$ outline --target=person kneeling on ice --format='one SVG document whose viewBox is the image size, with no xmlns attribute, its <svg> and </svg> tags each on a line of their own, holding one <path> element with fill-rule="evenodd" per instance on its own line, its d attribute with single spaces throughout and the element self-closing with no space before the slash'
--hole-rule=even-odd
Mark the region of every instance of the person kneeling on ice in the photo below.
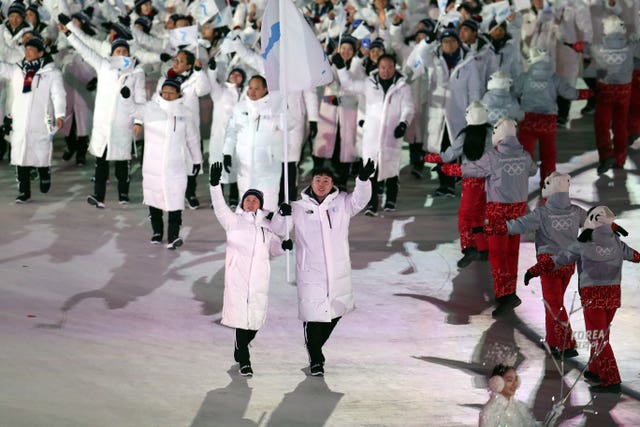
<svg viewBox="0 0 640 427">
<path fill-rule="evenodd" d="M 489 261 L 491 265 L 497 307 L 492 313 L 493 318 L 499 316 L 520 305 L 521 301 L 516 295 L 517 271 L 520 235 L 509 236 L 507 232 L 506 221 L 522 216 L 525 212 L 528 193 L 528 177 L 536 174 L 537 166 L 516 138 L 516 123 L 510 119 L 502 119 L 493 127 L 492 142 L 496 149 L 488 150 L 479 160 L 462 164 L 443 164 L 440 169 L 445 175 L 468 177 L 486 177 L 486 217 L 484 230 L 487 235 L 489 250 Z"/>
<path fill-rule="evenodd" d="M 241 376 L 253 376 L 248 346 L 264 323 L 266 318 L 270 272 L 270 256 L 278 255 L 292 249 L 292 240 L 281 241 L 271 230 L 266 211 L 263 210 L 264 201 L 262 192 L 255 189 L 248 189 L 242 197 L 239 212 L 235 213 L 225 203 L 220 183 L 223 166 L 219 161 L 210 167 L 210 190 L 212 203 L 215 215 L 226 233 L 227 241 L 225 264 L 225 281 L 221 324 L 235 328 L 234 360 L 239 363 Z"/>
<path fill-rule="evenodd" d="M 541 194 L 546 203 L 525 216 L 507 221 L 507 227 L 509 234 L 524 234 L 535 232 L 535 243 L 538 262 L 558 254 L 561 250 L 570 246 L 575 240 L 580 228 L 588 215 L 584 209 L 571 203 L 569 196 L 570 176 L 553 171 L 544 181 Z M 546 341 L 549 345 L 553 356 L 558 359 L 564 357 L 568 358 L 577 356 L 576 345 L 567 311 L 564 305 L 564 296 L 575 268 L 575 263 L 570 263 L 541 277 L 542 292 L 546 307 L 545 311 Z"/>
<path fill-rule="evenodd" d="M 182 222 L 182 211 L 184 207 L 184 194 L 187 184 L 187 176 L 191 171 L 191 161 L 195 164 L 202 162 L 199 140 L 193 126 L 192 112 L 182 102 L 179 81 L 172 79 L 166 79 L 161 86 L 160 96 L 141 106 L 136 105 L 134 116 L 137 122 L 134 126 L 135 136 L 139 135 L 141 128 L 140 121 L 145 126 L 145 146 L 142 171 L 143 203 L 149 206 L 149 215 L 153 232 L 151 244 L 161 244 L 163 239 L 163 210 L 168 212 L 167 248 L 173 250 L 182 245 L 183 241 L 179 235 Z M 121 97 L 128 98 L 132 93 L 126 86 L 121 89 Z"/>
<path fill-rule="evenodd" d="M 614 316 L 621 303 L 621 291 L 620 286 L 623 260 L 640 263 L 640 253 L 625 244 L 618 235 L 629 235 L 624 229 L 614 223 L 615 215 L 607 206 L 597 206 L 588 211 L 582 232 L 575 243 L 552 257 L 544 258 L 525 272 L 525 286 L 534 277 L 547 274 L 563 266 L 578 262 L 578 288 L 584 312 L 586 332 L 591 344 L 591 356 L 588 369 L 584 374 L 586 380 L 594 384 L 590 389 L 594 392 L 619 393 L 621 380 L 614 354 L 611 347 L 609 333 Z"/>
</svg>

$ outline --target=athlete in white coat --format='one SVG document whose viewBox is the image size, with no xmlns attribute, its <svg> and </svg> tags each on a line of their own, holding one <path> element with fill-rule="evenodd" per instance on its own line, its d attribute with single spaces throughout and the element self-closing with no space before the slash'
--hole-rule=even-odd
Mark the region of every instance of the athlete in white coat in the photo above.
<svg viewBox="0 0 640 427">
<path fill-rule="evenodd" d="M 266 318 L 270 275 L 270 256 L 282 254 L 284 249 L 292 249 L 291 239 L 283 242 L 271 231 L 269 222 L 266 217 L 267 212 L 262 209 L 264 203 L 262 192 L 255 189 L 246 190 L 242 198 L 241 209 L 234 213 L 225 203 L 219 183 L 223 168 L 222 163 L 218 162 L 212 164 L 210 171 L 210 191 L 215 215 L 226 233 L 225 283 L 223 301 L 222 324 L 235 329 L 234 360 L 239 363 L 241 376 L 253 376 L 248 346 L 264 323 Z"/>
<path fill-rule="evenodd" d="M 372 181 L 373 191 L 372 197 L 366 211 L 368 216 L 376 216 L 378 208 L 378 196 L 377 191 L 378 185 L 386 185 L 387 199 L 384 207 L 385 211 L 395 211 L 398 191 L 398 180 L 403 137 L 408 125 L 412 121 L 414 114 L 414 105 L 410 88 L 403 75 L 396 71 L 394 57 L 384 53 L 378 60 L 378 69 L 372 72 L 367 79 L 355 81 L 351 80 L 351 76 L 344 68 L 344 62 L 336 64 L 339 68 L 338 74 L 341 83 L 346 90 L 357 93 L 364 94 L 366 107 L 366 117 L 364 125 L 363 150 L 363 158 L 369 158 L 374 159 L 377 169 Z"/>
<path fill-rule="evenodd" d="M 240 101 L 235 108 L 226 130 L 223 151 L 225 171 L 230 172 L 232 164 L 237 165 L 239 191 L 244 194 L 249 188 L 257 189 L 263 192 L 265 200 L 265 210 L 275 211 L 277 207 L 277 200 L 281 173 L 282 151 L 282 133 L 278 126 L 278 118 L 272 115 L 266 81 L 262 76 L 256 75 L 250 79 L 246 98 Z"/>
<path fill-rule="evenodd" d="M 135 119 L 143 124 L 145 129 L 145 146 L 142 171 L 143 203 L 149 206 L 150 218 L 153 232 L 151 244 L 160 244 L 163 239 L 163 211 L 168 211 L 167 248 L 172 250 L 182 245 L 183 241 L 179 234 L 184 206 L 184 194 L 187 184 L 187 175 L 192 172 L 192 162 L 202 163 L 200 142 L 194 129 L 193 113 L 181 97 L 180 82 L 174 79 L 165 79 L 158 97 L 154 97 L 152 101 L 136 108 Z M 136 135 L 140 132 L 139 124 L 135 124 Z"/>
<path fill-rule="evenodd" d="M 226 77 L 226 81 L 222 82 L 218 81 L 218 74 L 217 70 L 218 66 L 213 55 L 209 60 L 207 72 L 211 89 L 210 95 L 214 103 L 209 145 L 209 164 L 223 161 L 223 150 L 226 126 L 229 121 L 236 106 L 243 95 L 243 91 L 246 81 L 246 73 L 242 68 L 236 67 L 231 69 Z M 224 169 L 221 181 L 223 193 L 225 184 L 229 186 L 229 196 L 228 201 L 232 211 L 238 205 L 239 197 L 237 178 L 237 172 L 235 166 L 231 168 L 228 174 Z"/>
<path fill-rule="evenodd" d="M 342 192 L 334 186 L 332 171 L 326 168 L 315 169 L 312 175 L 311 185 L 302 191 L 301 198 L 290 205 L 283 203 L 272 221 L 272 230 L 281 236 L 285 235 L 287 228 L 284 216 L 292 216 L 288 226 L 295 232 L 297 249 L 296 254 L 296 276 L 298 297 L 299 319 L 304 322 L 305 341 L 310 361 L 310 374 L 314 376 L 324 376 L 324 358 L 322 348 L 341 317 L 354 309 L 348 236 L 350 219 L 365 207 L 371 195 L 371 185 L 369 181 L 375 169 L 374 163 L 370 158 L 361 170 L 353 193 Z"/>
<path fill-rule="evenodd" d="M 11 156 L 11 164 L 16 165 L 19 184 L 19 194 L 15 203 L 26 203 L 31 199 L 30 174 L 32 167 L 38 168 L 41 193 L 48 193 L 51 183 L 50 170 L 52 151 L 52 139 L 57 130 L 63 126 L 66 102 L 61 73 L 54 65 L 51 57 L 45 54 L 45 45 L 42 39 L 34 37 L 26 43 L 24 59 L 19 66 L 0 62 L 0 75 L 10 77 L 11 97 L 12 101 L 9 111 L 13 122 L 5 121 L 5 131 L 12 131 L 10 139 L 12 145 Z"/>
<path fill-rule="evenodd" d="M 59 24 L 59 30 L 66 35 L 70 43 L 76 50 L 96 71 L 98 80 L 97 84 L 95 110 L 101 113 L 94 115 L 89 152 L 96 157 L 94 193 L 87 198 L 88 203 L 98 208 L 104 208 L 108 167 L 108 161 L 115 161 L 115 174 L 118 181 L 118 196 L 120 204 L 129 204 L 129 161 L 132 157 L 133 127 L 133 118 L 134 104 L 146 104 L 145 81 L 144 73 L 134 58 L 129 57 L 129 45 L 124 39 L 117 39 L 111 44 L 111 57 L 105 58 L 85 44 L 77 34 L 82 31 L 74 26 L 67 27 L 63 24 Z M 120 91 L 126 89 L 132 93 L 132 97 L 125 99 L 120 96 Z"/>
<path fill-rule="evenodd" d="M 182 101 L 188 109 L 192 111 L 193 128 L 197 139 L 201 142 L 200 127 L 200 102 L 199 97 L 207 95 L 210 91 L 210 85 L 206 73 L 195 67 L 200 63 L 196 61 L 195 54 L 187 50 L 180 50 L 173 59 L 173 66 L 159 79 L 156 91 L 158 93 L 165 79 L 172 78 L 180 82 Z M 197 209 L 200 204 L 196 194 L 196 178 L 201 168 L 201 164 L 194 161 L 191 169 L 190 168 L 185 196 L 189 209 Z M 203 158 L 200 154 L 199 159 Z"/>
</svg>

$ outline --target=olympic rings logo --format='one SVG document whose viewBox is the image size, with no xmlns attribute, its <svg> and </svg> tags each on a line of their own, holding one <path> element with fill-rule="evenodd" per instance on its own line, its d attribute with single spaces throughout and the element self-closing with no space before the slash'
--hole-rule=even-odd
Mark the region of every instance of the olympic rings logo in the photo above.
<svg viewBox="0 0 640 427">
<path fill-rule="evenodd" d="M 507 163 L 502 166 L 502 169 L 507 175 L 512 176 L 522 175 L 524 173 L 525 169 L 525 163 L 523 162 L 518 162 L 516 163 Z"/>
<path fill-rule="evenodd" d="M 628 56 L 628 54 L 624 52 L 619 53 L 611 52 L 604 52 L 603 55 L 607 64 L 612 65 L 619 65 L 623 63 L 627 60 Z"/>
<path fill-rule="evenodd" d="M 596 246 L 595 251 L 596 249 L 596 253 L 601 257 L 603 257 L 610 256 L 615 250 L 615 248 L 611 248 L 607 247 Z"/>
<path fill-rule="evenodd" d="M 534 90 L 545 90 L 548 86 L 548 82 L 545 81 L 541 82 L 534 81 L 530 81 L 530 87 Z"/>
<path fill-rule="evenodd" d="M 561 219 L 556 219 L 552 220 L 552 224 L 551 224 L 553 229 L 559 231 L 564 231 L 568 230 L 573 226 L 573 222 L 571 218 L 559 218 Z"/>
</svg>

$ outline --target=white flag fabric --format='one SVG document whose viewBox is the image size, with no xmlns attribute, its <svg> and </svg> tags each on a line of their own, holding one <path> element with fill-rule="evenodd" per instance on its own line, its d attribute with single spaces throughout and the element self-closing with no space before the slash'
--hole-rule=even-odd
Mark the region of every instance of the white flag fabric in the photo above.
<svg viewBox="0 0 640 427">
<path fill-rule="evenodd" d="M 511 8 L 508 1 L 504 0 L 506 1 L 502 1 L 488 5 L 490 9 L 489 23 L 494 19 L 499 26 L 502 22 L 505 22 L 507 18 L 511 13 Z"/>
<path fill-rule="evenodd" d="M 531 4 L 530 0 L 515 0 L 514 3 L 514 9 L 517 11 L 523 11 L 531 8 Z"/>
<path fill-rule="evenodd" d="M 405 67 L 411 69 L 411 80 L 413 81 L 422 75 L 425 74 L 426 70 L 424 60 L 426 56 L 426 52 L 429 48 L 429 45 L 423 40 L 416 45 L 407 58 L 405 63 Z"/>
<path fill-rule="evenodd" d="M 191 15 L 199 24 L 204 25 L 208 21 L 212 19 L 219 11 L 214 0 L 196 0 L 188 8 Z"/>
<path fill-rule="evenodd" d="M 290 0 L 268 0 L 263 17 L 261 34 L 262 48 L 262 55 L 265 65 L 265 77 L 270 91 L 291 92 L 314 88 L 329 83 L 334 79 L 330 64 L 320 44 L 311 28 L 300 12 Z M 280 78 L 286 73 L 286 80 Z"/>
<path fill-rule="evenodd" d="M 371 33 L 368 28 L 365 21 L 362 21 L 358 27 L 350 34 L 357 39 L 361 40 L 367 38 L 371 35 Z"/>
<path fill-rule="evenodd" d="M 186 45 L 191 45 L 197 43 L 198 37 L 197 25 L 192 25 L 194 26 L 176 28 L 169 31 L 170 40 L 170 44 L 175 47 Z"/>
<path fill-rule="evenodd" d="M 230 5 L 221 10 L 212 22 L 213 24 L 213 28 L 217 28 L 226 26 L 230 26 L 232 22 L 232 11 Z"/>
</svg>

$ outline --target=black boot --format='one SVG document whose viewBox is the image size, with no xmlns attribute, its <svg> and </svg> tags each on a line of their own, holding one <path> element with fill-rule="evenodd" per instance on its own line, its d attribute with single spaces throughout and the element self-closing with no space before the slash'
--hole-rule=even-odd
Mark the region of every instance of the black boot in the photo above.
<svg viewBox="0 0 640 427">
<path fill-rule="evenodd" d="M 462 251 L 464 255 L 459 261 L 458 259 L 457 265 L 459 268 L 463 268 L 468 266 L 469 265 L 474 261 L 478 259 L 479 254 L 476 248 L 474 247 L 470 247 L 463 249 L 463 251 Z"/>
<path fill-rule="evenodd" d="M 514 293 L 505 295 L 496 299 L 497 307 L 492 313 L 492 317 L 495 318 L 505 314 L 512 311 L 513 309 L 521 304 L 520 298 Z"/>
<path fill-rule="evenodd" d="M 168 240 L 167 249 L 174 250 L 183 245 L 183 239 L 179 236 L 181 224 L 181 211 L 173 211 L 169 212 L 168 225 Z"/>
<path fill-rule="evenodd" d="M 150 243 L 154 245 L 162 244 L 164 225 L 162 216 L 157 217 L 155 216 L 149 216 L 150 220 L 153 234 L 151 238 Z"/>
<path fill-rule="evenodd" d="M 19 194 L 16 199 L 16 203 L 28 203 L 31 198 L 31 192 L 30 175 L 31 167 L 25 167 L 17 166 L 17 175 L 19 186 Z"/>
<path fill-rule="evenodd" d="M 65 136 L 66 147 L 65 151 L 63 153 L 62 158 L 64 161 L 68 161 L 73 157 L 77 150 L 78 146 L 77 142 L 76 137 L 75 135 L 70 135 L 66 137 Z"/>
<path fill-rule="evenodd" d="M 3 160 L 7 150 L 7 142 L 4 137 L 4 129 L 1 125 L 0 128 L 0 161 L 2 161 Z"/>
<path fill-rule="evenodd" d="M 89 143 L 89 136 L 82 136 L 77 138 L 76 165 L 80 166 L 86 164 L 86 155 Z"/>
<path fill-rule="evenodd" d="M 424 152 L 422 149 L 422 145 L 418 143 L 409 145 L 410 155 L 410 163 L 412 167 L 411 173 L 415 178 L 419 179 L 423 178 L 424 162 Z"/>
</svg>

